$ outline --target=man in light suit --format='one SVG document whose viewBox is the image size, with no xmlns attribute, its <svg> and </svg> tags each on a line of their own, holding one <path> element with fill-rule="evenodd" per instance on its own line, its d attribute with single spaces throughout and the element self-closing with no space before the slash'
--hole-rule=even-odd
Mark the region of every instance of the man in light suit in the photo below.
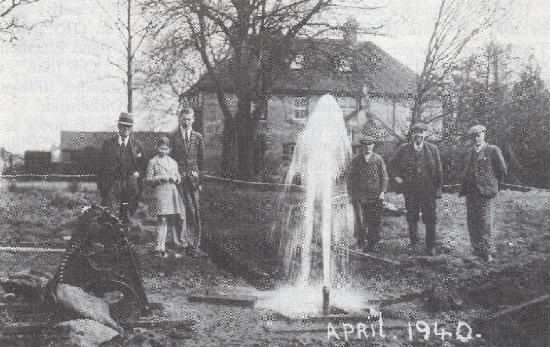
<svg viewBox="0 0 550 347">
<path fill-rule="evenodd" d="M 418 241 L 418 223 L 421 211 L 426 230 L 426 253 L 431 256 L 435 254 L 437 216 L 436 211 L 436 199 L 441 198 L 442 186 L 442 169 L 439 151 L 436 145 L 429 143 L 425 140 L 427 129 L 425 125 L 420 123 L 413 126 L 410 130 L 412 142 L 401 145 L 398 149 L 394 159 L 395 171 L 395 180 L 398 185 L 398 189 L 404 196 L 411 248 L 416 252 Z"/>
<path fill-rule="evenodd" d="M 474 140 L 474 147 L 468 151 L 465 163 L 466 163 L 461 187 L 460 196 L 466 196 L 467 222 L 470 239 L 474 255 L 488 262 L 492 260 L 492 242 L 491 235 L 492 231 L 493 209 L 493 199 L 498 194 L 500 184 L 507 173 L 507 167 L 501 152 L 497 146 L 490 145 L 485 142 L 486 130 L 485 126 L 481 125 L 472 126 L 467 134 Z"/>
<path fill-rule="evenodd" d="M 202 235 L 199 194 L 202 189 L 203 143 L 203 139 L 201 134 L 193 130 L 192 126 L 194 122 L 194 111 L 190 108 L 186 108 L 181 111 L 179 118 L 179 127 L 171 134 L 170 139 L 172 146 L 171 156 L 178 164 L 179 172 L 182 178 L 181 182 L 179 186 L 186 208 L 186 218 L 193 226 L 192 241 L 193 251 L 195 255 L 203 253 L 200 251 Z M 179 230 L 180 234 L 176 238 L 175 242 L 181 242 L 181 232 L 186 229 L 184 224 Z"/>
<path fill-rule="evenodd" d="M 101 200 L 101 205 L 106 207 L 113 213 L 119 216 L 123 223 L 128 224 L 132 215 L 136 212 L 141 194 L 141 183 L 146 165 L 146 161 L 143 155 L 143 145 L 131 135 L 134 122 L 132 113 L 122 112 L 119 117 L 118 124 L 118 134 L 104 141 L 101 150 L 98 170 L 97 175 L 97 185 Z"/>
</svg>

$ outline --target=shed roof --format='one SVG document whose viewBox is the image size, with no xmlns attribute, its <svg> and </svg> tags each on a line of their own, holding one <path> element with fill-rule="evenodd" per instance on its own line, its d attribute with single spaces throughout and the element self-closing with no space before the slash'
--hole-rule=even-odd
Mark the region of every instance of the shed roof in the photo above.
<svg viewBox="0 0 550 347">
<path fill-rule="evenodd" d="M 104 140 L 116 135 L 116 132 L 112 131 L 61 131 L 60 148 L 62 150 L 82 150 L 88 148 L 100 148 Z M 135 131 L 131 135 L 141 142 L 146 149 L 150 148 L 154 149 L 156 145 L 156 141 L 162 136 L 166 136 L 168 134 L 164 132 Z"/>
</svg>

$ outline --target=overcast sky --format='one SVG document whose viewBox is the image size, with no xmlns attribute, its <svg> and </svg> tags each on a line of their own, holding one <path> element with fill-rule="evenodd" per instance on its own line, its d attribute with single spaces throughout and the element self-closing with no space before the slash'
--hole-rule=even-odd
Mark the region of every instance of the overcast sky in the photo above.
<svg viewBox="0 0 550 347">
<path fill-rule="evenodd" d="M 52 145 L 59 143 L 59 130 L 114 130 L 118 113 L 125 109 L 126 101 L 124 84 L 114 77 L 118 72 L 107 62 L 107 56 L 114 53 L 98 45 L 94 41 L 116 45 L 116 39 L 102 20 L 106 14 L 90 0 L 44 0 L 41 4 L 27 8 L 23 16 L 30 20 L 40 18 L 46 14 L 55 16 L 54 23 L 23 35 L 19 41 L 12 43 L 0 42 L 0 146 L 17 153 L 30 149 L 48 150 Z M 386 0 L 387 7 L 377 12 L 376 16 L 385 22 L 384 36 L 364 37 L 359 39 L 373 41 L 396 58 L 416 71 L 420 70 L 439 0 L 412 1 L 406 0 Z M 547 63 L 550 52 L 550 1 L 540 0 L 514 0 L 508 16 L 492 33 L 497 42 L 513 44 L 518 55 L 527 56 L 533 53 L 541 67 L 544 78 L 550 82 L 550 68 Z M 475 43 L 481 45 L 489 41 L 486 34 Z M 363 15 L 359 21 L 369 21 Z"/>
</svg>

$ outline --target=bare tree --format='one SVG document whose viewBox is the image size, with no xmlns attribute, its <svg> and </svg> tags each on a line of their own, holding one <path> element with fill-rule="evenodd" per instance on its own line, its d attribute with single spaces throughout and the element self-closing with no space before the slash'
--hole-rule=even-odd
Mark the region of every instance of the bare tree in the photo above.
<svg viewBox="0 0 550 347">
<path fill-rule="evenodd" d="M 248 179 L 253 176 L 253 158 L 255 133 L 259 119 L 266 112 L 274 81 L 288 65 L 293 57 L 292 45 L 296 38 L 326 35 L 340 27 L 334 12 L 340 4 L 334 0 L 236 0 L 230 1 L 196 0 L 181 1 L 173 0 L 145 0 L 145 6 L 151 15 L 164 19 L 167 25 L 163 35 L 167 37 L 180 35 L 189 37 L 195 50 L 199 53 L 208 74 L 216 87 L 217 99 L 224 116 L 224 127 L 222 157 L 222 171 L 223 175 Z M 236 112 L 232 112 L 228 102 L 230 92 L 234 92 L 237 100 Z M 343 6 L 373 9 L 356 1 L 349 1 Z M 237 163 L 237 168 L 233 167 L 233 163 Z"/>
<path fill-rule="evenodd" d="M 441 0 L 432 33 L 429 41 L 422 71 L 418 79 L 414 101 L 411 125 L 422 120 L 422 114 L 429 95 L 434 95 L 442 83 L 446 80 L 463 51 L 473 40 L 486 30 L 502 16 L 507 6 L 504 1 L 494 0 Z"/>
<path fill-rule="evenodd" d="M 0 0 L 0 41 L 12 41 L 17 39 L 17 34 L 22 30 L 31 30 L 41 24 L 51 21 L 51 19 L 47 19 L 30 24 L 23 21 L 17 16 L 17 11 L 39 2 L 42 0 Z"/>
<path fill-rule="evenodd" d="M 182 108 L 190 105 L 185 94 L 204 72 L 204 66 L 200 57 L 194 49 L 193 43 L 188 37 L 170 36 L 155 40 L 155 44 L 148 50 L 143 70 L 145 75 L 141 91 L 145 102 L 153 111 L 147 119 L 147 127 L 153 129 L 161 127 L 167 121 L 163 118 L 171 117 L 179 112 Z"/>
<path fill-rule="evenodd" d="M 127 100 L 127 111 L 132 112 L 134 103 L 133 99 L 134 91 L 140 87 L 136 80 L 137 74 L 142 72 L 139 66 L 139 61 L 142 50 L 150 35 L 154 35 L 155 30 L 158 30 L 158 23 L 144 20 L 141 10 L 141 0 L 118 0 L 115 2 L 107 0 L 94 0 L 96 5 L 102 10 L 105 16 L 105 23 L 112 31 L 119 43 L 115 45 L 91 39 L 108 51 L 107 59 L 109 63 L 118 70 L 126 88 Z"/>
</svg>

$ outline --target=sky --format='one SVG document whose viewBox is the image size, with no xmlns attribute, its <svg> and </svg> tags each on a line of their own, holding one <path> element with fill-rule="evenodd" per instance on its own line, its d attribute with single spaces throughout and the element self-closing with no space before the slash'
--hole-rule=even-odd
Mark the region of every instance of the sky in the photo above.
<svg viewBox="0 0 550 347">
<path fill-rule="evenodd" d="M 22 34 L 19 40 L 12 43 L 0 42 L 0 146 L 10 151 L 21 154 L 26 150 L 48 150 L 59 143 L 59 130 L 115 130 L 118 114 L 126 108 L 125 86 L 119 78 L 119 71 L 108 62 L 118 57 L 114 47 L 120 47 L 117 36 L 107 28 L 107 14 L 92 0 L 44 0 L 35 6 L 28 7 L 19 14 L 25 20 L 32 21 L 46 16 L 54 18 L 53 23 Z M 407 0 L 372 0 L 386 6 L 374 13 L 373 21 L 384 23 L 383 35 L 363 36 L 359 40 L 370 40 L 415 71 L 420 71 L 440 0 L 411 1 Z M 513 0 L 506 16 L 492 31 L 492 39 L 503 44 L 513 44 L 515 54 L 522 56 L 534 55 L 541 67 L 543 78 L 550 83 L 550 67 L 547 63 L 550 55 L 550 0 Z M 487 34 L 479 37 L 470 49 L 486 44 L 489 39 Z M 140 128 L 140 120 L 146 116 L 147 111 L 138 107 L 138 120 L 136 128 Z M 369 13 L 360 15 L 359 22 L 370 23 Z"/>
</svg>

